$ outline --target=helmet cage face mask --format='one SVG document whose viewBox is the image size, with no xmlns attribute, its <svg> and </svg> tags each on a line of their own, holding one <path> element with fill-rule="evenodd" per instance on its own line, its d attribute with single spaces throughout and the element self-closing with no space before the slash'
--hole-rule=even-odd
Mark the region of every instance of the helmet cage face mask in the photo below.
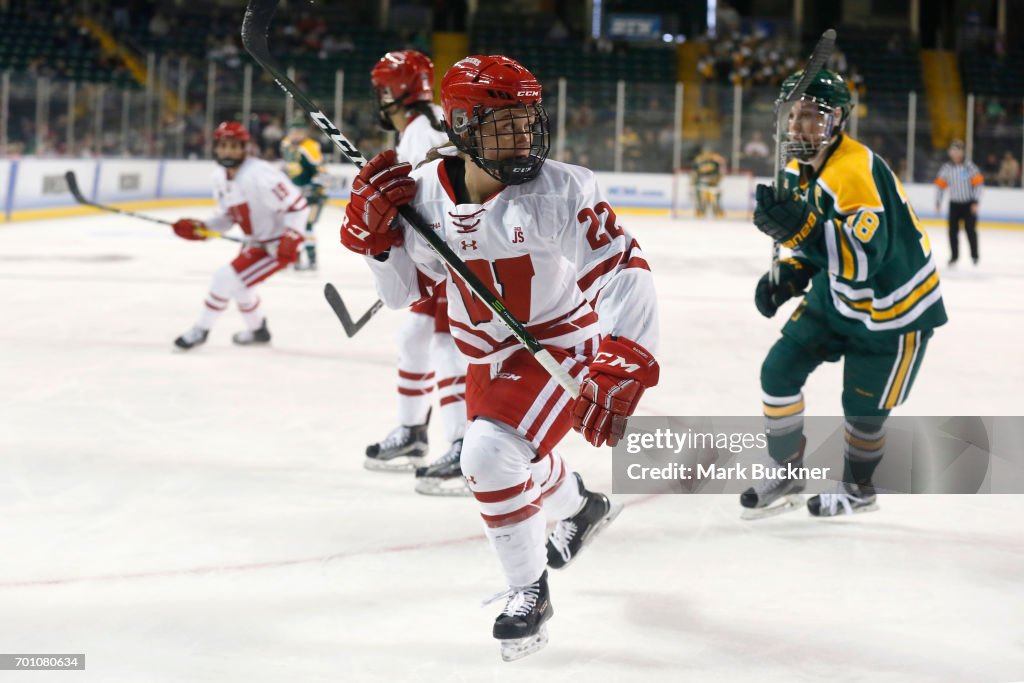
<svg viewBox="0 0 1024 683">
<path fill-rule="evenodd" d="M 550 150 L 549 121 L 545 110 L 539 102 L 529 103 L 521 102 L 512 106 L 495 109 L 488 109 L 476 104 L 471 112 L 461 109 L 452 109 L 448 130 L 450 141 L 463 153 L 470 157 L 475 164 L 493 178 L 506 185 L 521 184 L 537 178 Z"/>
<path fill-rule="evenodd" d="M 396 110 L 400 103 L 395 100 L 391 92 L 391 87 L 384 86 L 379 88 L 373 88 L 373 92 L 378 106 L 378 122 L 381 128 L 386 131 L 395 131 L 396 129 L 391 119 L 391 113 Z"/>
<path fill-rule="evenodd" d="M 805 95 L 793 104 L 789 112 L 786 138 L 782 143 L 782 149 L 787 158 L 794 158 L 803 162 L 809 161 L 837 135 L 844 129 L 848 114 L 847 107 L 834 107 L 819 99 Z"/>
</svg>

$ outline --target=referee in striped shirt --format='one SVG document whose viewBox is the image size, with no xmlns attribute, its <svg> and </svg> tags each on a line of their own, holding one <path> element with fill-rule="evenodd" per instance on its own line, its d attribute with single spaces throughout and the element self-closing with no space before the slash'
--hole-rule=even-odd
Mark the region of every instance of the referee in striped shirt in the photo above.
<svg viewBox="0 0 1024 683">
<path fill-rule="evenodd" d="M 962 141 L 956 140 L 951 145 L 948 151 L 950 160 L 941 167 L 935 180 L 937 187 L 936 210 L 939 214 L 944 191 L 950 189 L 949 213 L 948 217 L 951 254 L 949 265 L 953 265 L 957 262 L 959 254 L 959 224 L 963 221 L 970 248 L 972 261 L 976 266 L 979 256 L 976 228 L 978 205 L 983 186 L 984 179 L 978 168 L 973 162 L 964 159 L 964 147 Z"/>
</svg>

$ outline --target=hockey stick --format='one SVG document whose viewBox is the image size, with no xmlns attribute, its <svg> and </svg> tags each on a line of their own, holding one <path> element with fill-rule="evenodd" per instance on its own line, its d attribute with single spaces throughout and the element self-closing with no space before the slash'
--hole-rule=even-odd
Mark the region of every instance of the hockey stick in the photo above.
<svg viewBox="0 0 1024 683">
<path fill-rule="evenodd" d="M 579 385 L 559 363 L 506 308 L 503 302 L 480 281 L 442 239 L 432 231 L 410 206 L 401 206 L 398 212 L 428 243 L 438 255 L 501 320 L 518 340 L 559 384 L 574 398 L 579 395 Z M 320 109 L 272 60 L 267 43 L 267 36 L 272 16 L 276 8 L 277 0 L 249 0 L 242 25 L 242 42 L 249 54 L 272 76 L 279 86 L 305 110 L 313 121 L 359 169 L 367 163 L 364 157 Z"/>
<path fill-rule="evenodd" d="M 774 174 L 776 197 L 781 200 L 783 189 L 783 171 L 786 161 L 782 149 L 782 138 L 789 121 L 784 123 L 781 114 L 785 105 L 794 103 L 802 97 L 819 70 L 823 68 L 833 52 L 836 38 L 836 31 L 830 28 L 825 31 L 817 43 L 804 69 L 801 77 L 791 91 L 784 97 L 780 97 L 775 101 L 774 112 L 776 121 Z M 773 287 L 779 283 L 780 242 L 773 242 L 770 275 L 770 282 Z M 788 119 L 789 109 L 785 110 Z"/>
<path fill-rule="evenodd" d="M 379 299 L 354 323 L 339 293 L 332 283 L 326 283 L 324 290 L 325 298 L 339 320 L 349 338 L 353 337 L 383 306 L 383 302 Z"/>
<path fill-rule="evenodd" d="M 66 171 L 65 178 L 68 189 L 76 201 L 80 204 L 103 211 L 122 215 L 150 222 L 174 227 L 173 222 L 94 202 L 87 199 L 81 191 L 74 172 Z M 222 239 L 244 244 L 263 244 L 277 241 L 281 238 L 262 241 L 247 240 L 202 228 L 195 231 L 204 237 Z"/>
</svg>

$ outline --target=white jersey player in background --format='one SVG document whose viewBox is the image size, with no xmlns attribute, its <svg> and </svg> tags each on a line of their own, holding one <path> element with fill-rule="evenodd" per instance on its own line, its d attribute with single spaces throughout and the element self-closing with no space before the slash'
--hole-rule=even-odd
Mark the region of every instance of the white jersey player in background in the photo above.
<svg viewBox="0 0 1024 683">
<path fill-rule="evenodd" d="M 461 153 L 412 169 L 387 151 L 374 158 L 358 175 L 340 236 L 345 247 L 367 256 L 383 301 L 396 308 L 427 297 L 437 283 L 447 283 L 449 318 L 454 339 L 470 363 L 467 378 L 468 425 L 461 463 L 509 587 L 506 605 L 492 628 L 507 661 L 532 653 L 548 642 L 544 622 L 552 616 L 546 568 L 564 568 L 590 539 L 622 509 L 602 494 L 589 491 L 553 449 L 572 426 L 595 446 L 616 445 L 644 390 L 658 384 L 659 367 L 653 356 L 659 335 L 653 279 L 637 242 L 623 229 L 589 169 L 546 160 L 549 148 L 548 119 L 541 105 L 541 86 L 525 67 L 504 56 L 467 57 L 450 68 L 442 82 L 442 103 L 450 138 Z M 398 206 L 409 204 L 581 384 L 580 398 L 574 400 L 550 377 L 500 322 L 439 259 L 419 234 L 396 218 Z M 559 521 L 546 539 L 546 520 Z"/>
<path fill-rule="evenodd" d="M 233 341 L 239 345 L 262 344 L 270 341 L 270 333 L 260 307 L 260 300 L 254 289 L 256 285 L 297 260 L 309 211 L 307 202 L 299 191 L 282 172 L 263 160 L 247 156 L 246 148 L 251 138 L 241 123 L 229 121 L 220 124 L 214 132 L 214 156 L 219 165 L 213 175 L 214 194 L 217 205 L 216 213 L 205 221 L 181 219 L 174 224 L 174 232 L 185 240 L 206 240 L 196 229 L 222 232 L 237 224 L 249 240 L 235 259 L 215 272 L 197 323 L 174 341 L 176 346 L 187 350 L 204 343 L 212 326 L 232 299 L 236 302 L 248 329 L 233 335 Z"/>
<path fill-rule="evenodd" d="M 444 286 L 436 287 L 432 296 L 411 306 L 399 331 L 398 394 L 398 426 L 381 441 L 367 447 L 366 468 L 378 470 L 404 470 L 421 463 L 427 451 L 427 427 L 431 410 L 431 398 L 436 386 L 448 449 L 431 467 L 416 467 L 417 491 L 428 494 L 468 494 L 458 465 L 466 426 L 465 389 L 466 363 L 456 349 L 449 330 Z M 398 133 L 397 158 L 416 167 L 425 160 L 429 151 L 449 142 L 443 125 L 441 108 L 433 103 L 434 68 L 430 59 L 413 49 L 386 53 L 371 70 L 371 79 L 378 102 L 381 127 Z"/>
</svg>

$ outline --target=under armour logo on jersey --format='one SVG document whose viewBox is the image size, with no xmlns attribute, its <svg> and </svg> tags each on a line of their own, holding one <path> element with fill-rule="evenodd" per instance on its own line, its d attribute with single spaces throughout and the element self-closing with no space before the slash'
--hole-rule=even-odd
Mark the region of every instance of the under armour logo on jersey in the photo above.
<svg viewBox="0 0 1024 683">
<path fill-rule="evenodd" d="M 605 352 L 600 352 L 595 355 L 593 362 L 595 364 L 601 363 L 611 367 L 621 367 L 627 372 L 631 373 L 640 369 L 640 364 L 628 363 L 620 356 Z"/>
<path fill-rule="evenodd" d="M 477 249 L 477 242 L 474 240 L 469 241 L 465 240 L 461 240 L 461 248 L 464 250 L 470 249 L 475 250 Z"/>
<path fill-rule="evenodd" d="M 514 233 L 512 241 L 513 244 L 522 243 L 525 241 L 525 238 L 521 227 L 517 226 L 514 229 Z"/>
<path fill-rule="evenodd" d="M 466 475 L 465 477 L 467 480 L 467 482 L 474 485 L 477 484 L 477 480 L 476 482 L 474 475 Z"/>
</svg>

